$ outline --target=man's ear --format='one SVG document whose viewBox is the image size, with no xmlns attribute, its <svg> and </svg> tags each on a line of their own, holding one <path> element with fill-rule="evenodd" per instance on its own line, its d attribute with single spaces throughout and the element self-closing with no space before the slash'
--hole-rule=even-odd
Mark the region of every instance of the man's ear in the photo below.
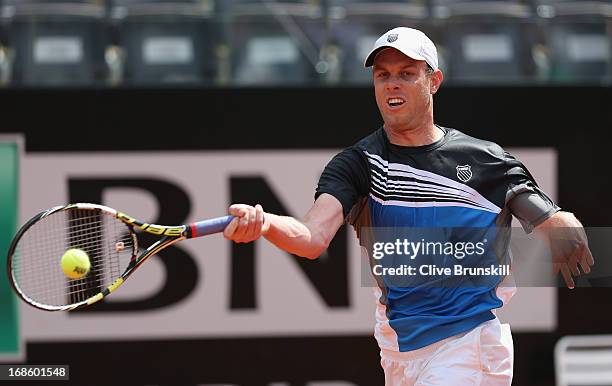
<svg viewBox="0 0 612 386">
<path fill-rule="evenodd" d="M 433 72 L 430 77 L 430 92 L 432 95 L 436 93 L 439 89 L 443 80 L 443 76 L 442 71 L 438 69 Z"/>
</svg>

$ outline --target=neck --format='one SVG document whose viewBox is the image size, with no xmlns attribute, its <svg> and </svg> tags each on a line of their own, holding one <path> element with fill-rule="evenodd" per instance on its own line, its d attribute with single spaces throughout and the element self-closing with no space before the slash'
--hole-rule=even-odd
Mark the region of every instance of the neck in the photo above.
<svg viewBox="0 0 612 386">
<path fill-rule="evenodd" d="M 384 129 L 390 142 L 393 144 L 403 146 L 423 146 L 431 144 L 441 139 L 444 134 L 442 130 L 435 126 L 433 122 L 429 122 L 428 124 L 419 126 L 414 128 L 402 128 L 384 125 Z"/>
</svg>

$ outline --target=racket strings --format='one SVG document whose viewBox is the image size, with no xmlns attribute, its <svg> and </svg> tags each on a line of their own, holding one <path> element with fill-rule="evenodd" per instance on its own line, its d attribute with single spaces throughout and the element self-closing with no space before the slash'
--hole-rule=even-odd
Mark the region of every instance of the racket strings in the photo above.
<svg viewBox="0 0 612 386">
<path fill-rule="evenodd" d="M 89 255 L 90 250 L 97 258 L 91 263 L 90 273 L 76 283 L 76 286 L 71 285 L 68 281 L 66 293 L 70 303 L 78 303 L 94 295 L 102 290 L 100 277 L 100 273 L 105 272 L 103 253 L 103 230 L 102 226 L 104 217 L 100 214 L 92 216 L 83 216 L 78 212 L 72 211 L 68 213 L 70 218 L 68 221 L 69 227 L 68 232 L 69 236 L 67 241 L 70 248 L 76 248 L 84 250 Z M 76 287 L 77 291 L 71 291 L 72 287 Z"/>
<path fill-rule="evenodd" d="M 53 267 L 49 266 L 50 261 L 39 261 L 35 262 L 41 267 L 45 270 L 35 269 L 36 265 L 32 264 L 22 265 L 14 270 L 20 285 L 25 292 L 37 300 L 40 298 L 39 294 L 43 291 L 50 293 L 58 293 L 63 285 L 61 276 L 54 272 L 51 278 L 44 274 Z M 19 254 L 22 260 L 25 261 L 26 256 L 40 256 L 45 254 L 48 247 L 50 246 L 52 250 L 60 250 L 64 244 L 62 234 L 65 229 L 57 227 L 53 228 L 47 227 L 56 231 L 51 232 L 47 230 L 43 232 L 38 223 L 28 231 L 28 236 L 36 235 L 30 238 L 35 240 L 32 244 L 24 243 L 25 239 L 21 239 Z M 60 219 L 56 214 L 52 220 Z M 36 285 L 32 284 L 32 280 L 37 280 Z M 55 304 L 61 300 L 54 299 Z M 51 220 L 51 216 L 49 218 L 45 220 Z M 52 222 L 60 224 L 56 221 Z M 26 285 L 26 277 L 28 281 Z M 51 224 L 51 221 L 46 222 Z"/>
<path fill-rule="evenodd" d="M 128 227 L 112 215 L 98 210 L 72 208 L 72 209 L 60 211 L 44 217 L 34 224 L 22 235 L 13 254 L 12 271 L 15 283 L 24 295 L 37 303 L 54 307 L 79 303 L 95 295 L 119 278 L 129 263 L 135 251 L 132 236 Z M 86 252 L 90 259 L 91 267 L 87 275 L 79 279 L 71 279 L 64 275 L 61 266 L 61 259 L 66 250 L 73 248 L 81 249 Z"/>
<path fill-rule="evenodd" d="M 95 267 L 98 260 L 101 265 L 105 263 L 104 259 L 105 255 L 97 247 L 104 238 L 101 232 L 97 235 L 93 234 L 85 239 L 83 235 L 76 236 L 68 236 L 67 241 L 69 246 L 87 251 L 92 251 L 92 253 L 88 253 L 89 258 Z M 38 236 L 36 244 L 23 244 L 21 250 L 21 255 L 30 255 L 40 253 L 40 245 L 57 242 L 59 235 L 57 233 L 49 235 L 42 238 Z M 114 260 L 110 260 L 111 266 L 115 266 L 115 274 L 119 270 L 118 261 Z M 91 227 L 86 229 L 76 229 L 80 231 L 92 232 L 94 228 Z M 128 234 L 125 241 L 132 241 Z M 101 228 L 102 221 L 97 223 L 100 225 L 95 228 Z M 108 253 L 111 254 L 112 252 L 109 248 Z M 19 272 L 18 268 L 13 271 Z"/>
<path fill-rule="evenodd" d="M 70 248 L 77 248 L 83 250 L 88 254 L 92 268 L 85 279 L 72 279 L 66 283 L 68 288 L 67 295 L 78 294 L 73 302 L 78 302 L 94 295 L 101 290 L 100 286 L 101 278 L 109 271 L 111 277 L 117 278 L 122 272 L 116 259 L 105 261 L 105 255 L 96 246 L 103 240 L 102 231 L 97 235 L 88 238 L 84 238 L 83 232 L 90 232 L 95 228 L 91 227 L 82 227 L 80 225 L 73 230 L 79 235 L 72 235 L 68 237 L 68 244 Z M 48 283 L 42 282 L 36 287 L 30 287 L 30 291 L 39 290 L 48 286 Z M 39 239 L 39 241 L 49 242 L 55 238 L 46 237 L 43 239 Z M 87 293 L 87 289 L 94 293 Z M 103 224 L 99 220 L 97 224 Z M 22 250 L 22 255 L 26 252 Z M 107 253 L 111 254 L 110 249 Z"/>
</svg>

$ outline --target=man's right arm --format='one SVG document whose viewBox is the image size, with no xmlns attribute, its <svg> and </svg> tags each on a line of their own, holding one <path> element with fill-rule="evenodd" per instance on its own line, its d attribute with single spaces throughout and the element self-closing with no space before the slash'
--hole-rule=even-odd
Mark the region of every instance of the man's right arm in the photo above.
<svg viewBox="0 0 612 386">
<path fill-rule="evenodd" d="M 301 221 L 289 216 L 281 216 L 270 213 L 265 213 L 260 205 L 252 206 L 241 204 L 235 204 L 229 207 L 229 213 L 237 217 L 226 227 L 224 233 L 225 238 L 240 243 L 251 242 L 263 236 L 279 248 L 293 254 L 312 259 L 317 258 L 327 247 L 344 221 L 342 204 L 332 195 L 323 193 L 316 200 L 311 208 Z"/>
</svg>

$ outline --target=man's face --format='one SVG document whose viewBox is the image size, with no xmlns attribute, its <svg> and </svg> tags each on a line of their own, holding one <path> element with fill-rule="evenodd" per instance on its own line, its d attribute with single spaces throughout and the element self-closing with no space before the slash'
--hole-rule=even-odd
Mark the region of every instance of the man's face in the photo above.
<svg viewBox="0 0 612 386">
<path fill-rule="evenodd" d="M 438 84 L 432 84 L 432 74 L 427 72 L 428 67 L 425 61 L 418 61 L 408 57 L 394 48 L 387 48 L 378 53 L 374 60 L 373 77 L 376 99 L 377 104 L 387 128 L 394 129 L 409 129 L 418 127 L 426 114 L 432 114 L 432 100 L 431 95 L 437 91 Z"/>
</svg>

